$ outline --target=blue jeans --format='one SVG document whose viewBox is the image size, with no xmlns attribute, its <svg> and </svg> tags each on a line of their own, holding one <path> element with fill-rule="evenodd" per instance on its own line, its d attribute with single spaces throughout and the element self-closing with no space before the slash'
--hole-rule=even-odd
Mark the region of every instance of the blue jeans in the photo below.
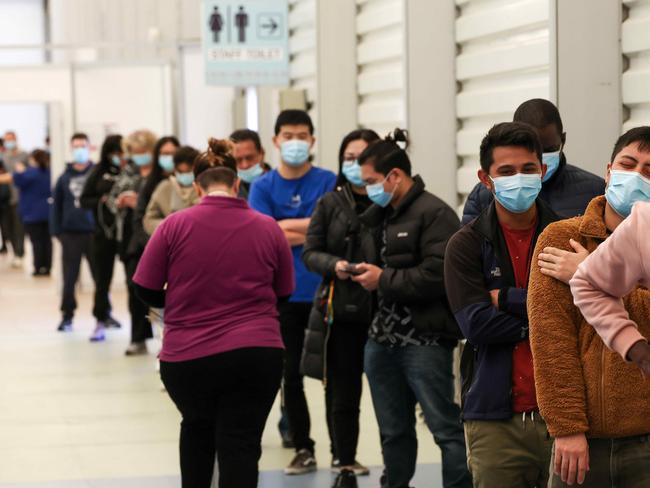
<svg viewBox="0 0 650 488">
<path fill-rule="evenodd" d="M 417 456 L 417 446 L 415 410 L 416 401 L 421 405 L 426 423 L 442 453 L 443 487 L 448 488 L 472 488 L 472 480 L 467 468 L 466 452 L 463 428 L 460 419 L 460 409 L 454 402 L 454 388 L 452 368 L 453 358 L 452 351 L 442 346 L 410 346 L 395 348 L 384 347 L 371 339 L 367 343 L 365 353 L 365 370 L 370 386 L 373 403 L 380 429 L 384 462 L 386 469 L 386 488 L 407 488 L 415 472 Z"/>
</svg>

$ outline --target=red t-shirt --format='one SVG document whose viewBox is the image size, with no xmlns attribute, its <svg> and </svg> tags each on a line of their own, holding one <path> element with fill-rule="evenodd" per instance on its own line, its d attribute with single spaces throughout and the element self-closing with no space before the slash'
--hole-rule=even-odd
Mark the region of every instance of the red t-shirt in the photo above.
<svg viewBox="0 0 650 488">
<path fill-rule="evenodd" d="M 532 353 L 529 340 L 527 339 L 516 344 L 513 351 L 512 386 L 513 412 L 517 413 L 537 411 L 538 407 L 536 399 Z M 523 230 L 517 230 L 511 229 L 502 224 L 501 226 L 507 246 L 514 272 L 516 287 L 526 289 L 528 285 L 529 274 L 533 250 L 532 244 L 537 226 L 537 222 L 532 228 Z"/>
</svg>

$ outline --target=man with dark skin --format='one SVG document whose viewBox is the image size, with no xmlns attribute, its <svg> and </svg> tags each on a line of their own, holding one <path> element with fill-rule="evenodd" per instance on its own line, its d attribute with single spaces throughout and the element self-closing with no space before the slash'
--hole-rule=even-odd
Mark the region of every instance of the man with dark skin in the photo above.
<svg viewBox="0 0 650 488">
<path fill-rule="evenodd" d="M 603 194 L 605 190 L 605 183 L 603 179 L 584 170 L 568 163 L 564 151 L 567 139 L 558 109 L 549 100 L 539 99 L 532 99 L 521 104 L 514 113 L 513 121 L 530 124 L 537 130 L 543 151 L 543 162 L 547 165 L 548 171 L 543 181 L 540 197 L 557 215 L 563 218 L 569 218 L 584 214 L 587 206 L 592 199 Z M 469 195 L 463 211 L 462 225 L 467 224 L 477 217 L 489 206 L 493 199 L 492 193 L 479 183 L 474 188 Z"/>
</svg>

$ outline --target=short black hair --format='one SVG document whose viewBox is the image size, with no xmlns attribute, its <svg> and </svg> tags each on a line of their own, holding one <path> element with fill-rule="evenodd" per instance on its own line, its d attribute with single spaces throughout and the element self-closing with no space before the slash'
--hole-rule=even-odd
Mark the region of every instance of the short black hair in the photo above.
<svg viewBox="0 0 650 488">
<path fill-rule="evenodd" d="M 407 130 L 397 128 L 383 139 L 375 141 L 368 146 L 359 157 L 359 165 L 372 164 L 375 171 L 386 176 L 392 170 L 397 168 L 402 170 L 409 176 L 411 176 L 412 166 L 408 155 L 406 151 L 410 143 Z M 399 143 L 405 144 L 403 148 Z"/>
<path fill-rule="evenodd" d="M 260 152 L 263 150 L 259 134 L 255 131 L 248 129 L 240 129 L 233 132 L 230 136 L 231 141 L 235 143 L 239 143 L 247 141 L 253 142 L 258 152 Z"/>
<path fill-rule="evenodd" d="M 308 126 L 310 134 L 314 135 L 314 128 L 312 120 L 308 113 L 305 110 L 289 109 L 281 112 L 276 119 L 275 128 L 275 135 L 277 136 L 280 132 L 282 127 L 286 125 L 304 125 Z"/>
<path fill-rule="evenodd" d="M 623 149 L 631 144 L 635 143 L 639 143 L 639 150 L 645 152 L 650 152 L 650 126 L 640 126 L 629 130 L 619 137 L 615 144 L 612 154 L 610 162 L 614 162 L 616 157 Z"/>
<path fill-rule="evenodd" d="M 89 141 L 89 138 L 87 134 L 82 132 L 76 132 L 71 136 L 70 141 L 71 142 L 75 140 L 81 139 L 84 140 Z"/>
<path fill-rule="evenodd" d="M 175 166 L 182 164 L 188 164 L 193 167 L 195 160 L 200 152 L 193 147 L 189 146 L 183 146 L 177 149 L 173 157 L 173 161 Z"/>
<path fill-rule="evenodd" d="M 554 124 L 561 135 L 564 132 L 563 125 L 558 108 L 551 102 L 545 99 L 536 98 L 527 101 L 521 104 L 516 110 L 513 117 L 513 122 L 521 122 L 529 124 L 538 130 L 543 129 L 549 125 Z"/>
<path fill-rule="evenodd" d="M 347 134 L 342 141 L 339 150 L 339 172 L 336 185 L 341 186 L 348 181 L 342 172 L 343 163 L 345 158 L 345 151 L 347 147 L 351 142 L 359 140 L 365 141 L 368 145 L 380 139 L 379 135 L 374 130 L 368 129 L 357 129 Z"/>
<path fill-rule="evenodd" d="M 498 147 L 513 146 L 522 147 L 536 154 L 540 163 L 542 162 L 542 146 L 537 132 L 534 127 L 526 123 L 518 122 L 505 122 L 494 125 L 483 139 L 480 148 L 480 166 L 487 174 L 494 161 L 493 156 L 494 149 Z"/>
</svg>

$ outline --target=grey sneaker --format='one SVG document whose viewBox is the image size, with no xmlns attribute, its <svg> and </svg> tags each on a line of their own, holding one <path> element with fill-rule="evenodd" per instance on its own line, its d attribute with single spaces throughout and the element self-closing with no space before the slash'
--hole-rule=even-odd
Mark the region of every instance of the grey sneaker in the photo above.
<svg viewBox="0 0 650 488">
<path fill-rule="evenodd" d="M 301 449 L 296 455 L 289 465 L 286 467 L 284 471 L 286 475 L 301 475 L 316 471 L 317 469 L 317 463 L 313 453 L 306 449 Z"/>
</svg>

